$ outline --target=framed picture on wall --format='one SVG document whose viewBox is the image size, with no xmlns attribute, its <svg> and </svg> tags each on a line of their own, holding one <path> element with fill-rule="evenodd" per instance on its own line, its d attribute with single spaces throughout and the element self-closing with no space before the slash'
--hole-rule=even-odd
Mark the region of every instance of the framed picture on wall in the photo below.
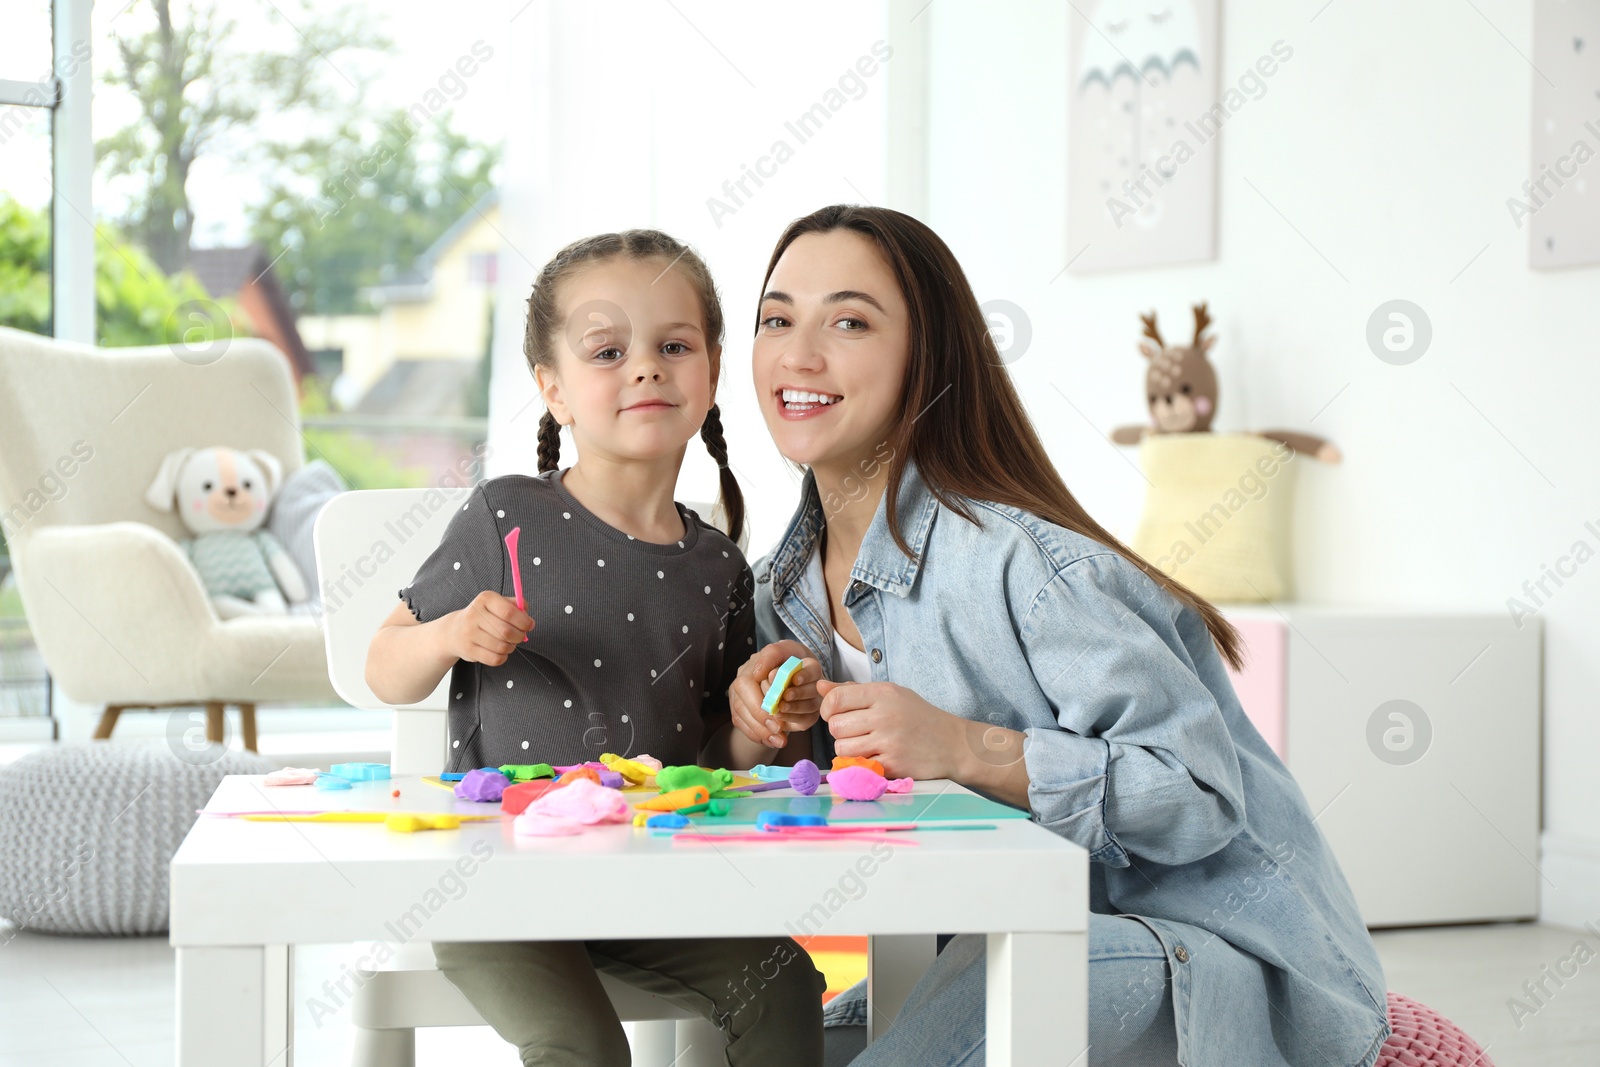
<svg viewBox="0 0 1600 1067">
<path fill-rule="evenodd" d="M 1600 265 L 1600 4 L 1535 0 L 1534 16 L 1530 174 L 1519 195 L 1508 199 L 1507 208 L 1518 227 L 1529 231 L 1529 267 L 1545 269 Z"/>
<path fill-rule="evenodd" d="M 1233 89 L 1237 102 L 1217 97 L 1218 0 L 1169 0 L 1155 4 L 1130 0 L 1100 0 L 1074 8 L 1069 53 L 1067 236 L 1071 273 L 1086 273 L 1214 259 L 1216 252 L 1217 139 L 1223 126 L 1250 97 Z"/>
</svg>

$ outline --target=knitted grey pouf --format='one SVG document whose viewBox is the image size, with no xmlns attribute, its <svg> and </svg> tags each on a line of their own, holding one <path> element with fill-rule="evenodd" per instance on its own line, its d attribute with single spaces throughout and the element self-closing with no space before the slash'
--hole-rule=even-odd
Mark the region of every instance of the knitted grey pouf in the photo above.
<svg viewBox="0 0 1600 1067">
<path fill-rule="evenodd" d="M 55 745 L 0 767 L 0 917 L 18 928 L 48 933 L 111 935 L 155 934 L 168 930 L 169 863 L 195 819 L 226 774 L 265 774 L 272 766 L 256 753 L 182 750 L 181 756 L 165 743 L 97 742 Z"/>
</svg>

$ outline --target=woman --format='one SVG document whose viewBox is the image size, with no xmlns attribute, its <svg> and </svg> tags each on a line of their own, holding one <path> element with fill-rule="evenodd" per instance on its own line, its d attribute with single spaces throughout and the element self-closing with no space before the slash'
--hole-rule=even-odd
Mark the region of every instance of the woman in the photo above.
<svg viewBox="0 0 1600 1067">
<path fill-rule="evenodd" d="M 1032 819 L 1090 852 L 1090 1063 L 1275 1064 L 1366 1067 L 1388 1035 L 1383 972 L 1350 892 L 1296 783 L 1243 714 L 1223 665 L 1240 663 L 1239 637 L 1213 607 L 1135 555 L 1085 513 L 1054 470 L 990 338 L 972 290 L 946 245 L 916 219 L 886 209 L 834 206 L 792 223 L 777 245 L 764 282 L 754 349 L 754 382 L 771 435 L 784 456 L 807 467 L 800 507 L 773 553 L 755 565 L 759 652 L 729 690 L 735 724 L 751 739 L 826 763 L 835 755 L 875 755 L 892 775 L 951 779 L 1031 812 Z M 966 934 L 949 941 L 885 1037 L 868 1048 L 857 1064 L 984 1062 L 984 943 Z M 791 653 L 820 661 L 819 703 L 801 701 L 779 718 L 759 710 L 764 680 Z M 858 1007 L 859 988 L 840 1000 Z"/>
</svg>

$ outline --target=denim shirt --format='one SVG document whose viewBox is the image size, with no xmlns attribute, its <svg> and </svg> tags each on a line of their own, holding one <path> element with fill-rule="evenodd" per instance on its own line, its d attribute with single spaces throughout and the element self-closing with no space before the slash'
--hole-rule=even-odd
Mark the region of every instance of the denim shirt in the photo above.
<svg viewBox="0 0 1600 1067">
<path fill-rule="evenodd" d="M 978 524 L 940 505 L 909 465 L 898 494 L 898 516 L 912 555 L 906 556 L 890 536 L 883 500 L 864 539 L 843 599 L 872 662 L 873 679 L 903 685 L 946 712 L 1022 732 L 1032 820 L 1088 850 L 1092 911 L 1136 917 L 1152 929 L 1163 944 L 1172 981 L 1180 1062 L 1187 1066 L 1285 1064 L 1308 1067 L 1368 1067 L 1389 1034 L 1383 971 L 1351 892 L 1296 782 L 1244 714 L 1205 622 L 1115 550 L 1020 509 L 965 499 Z M 822 504 L 809 472 L 795 517 L 773 552 L 755 564 L 758 641 L 792 639 L 808 647 L 834 678 L 828 591 L 807 568 L 825 522 Z M 832 739 L 819 723 L 812 741 L 824 767 L 833 755 Z"/>
</svg>

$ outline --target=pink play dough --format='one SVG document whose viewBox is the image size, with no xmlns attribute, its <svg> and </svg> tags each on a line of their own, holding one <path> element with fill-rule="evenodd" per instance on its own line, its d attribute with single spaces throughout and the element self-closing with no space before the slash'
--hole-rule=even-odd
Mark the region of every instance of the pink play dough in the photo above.
<svg viewBox="0 0 1600 1067">
<path fill-rule="evenodd" d="M 523 836 L 570 836 L 582 833 L 586 827 L 583 823 L 572 819 L 541 815 L 528 810 L 513 819 L 513 829 L 515 834 Z"/>
<path fill-rule="evenodd" d="M 268 773 L 265 777 L 264 784 L 269 786 L 313 785 L 320 772 L 315 769 L 285 767 Z"/>
<path fill-rule="evenodd" d="M 530 814 L 575 820 L 583 824 L 616 823 L 628 821 L 630 811 L 628 800 L 617 790 L 605 787 L 585 778 L 577 778 L 564 786 L 546 793 L 530 803 L 524 814 Z"/>
<path fill-rule="evenodd" d="M 908 793 L 912 792 L 914 784 L 914 779 L 908 777 L 896 779 L 888 780 L 887 785 L 887 791 L 891 793 Z"/>
<path fill-rule="evenodd" d="M 870 769 L 862 766 L 849 766 L 829 772 L 828 783 L 834 795 L 852 801 L 874 801 L 881 797 L 888 788 L 887 780 Z"/>
</svg>

